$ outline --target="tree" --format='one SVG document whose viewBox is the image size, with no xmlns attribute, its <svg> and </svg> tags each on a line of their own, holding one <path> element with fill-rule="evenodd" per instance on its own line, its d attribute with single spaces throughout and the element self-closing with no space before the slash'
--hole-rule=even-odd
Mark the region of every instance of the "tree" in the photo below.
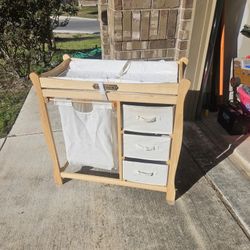
<svg viewBox="0 0 250 250">
<path fill-rule="evenodd" d="M 51 60 L 53 53 L 55 50 L 55 43 L 53 37 L 53 29 L 59 25 L 59 16 L 63 14 L 69 16 L 77 14 L 77 8 L 72 1 L 58 0 L 0 0 L 0 72 L 10 72 L 18 77 L 24 77 L 29 74 L 35 64 L 46 66 Z"/>
</svg>

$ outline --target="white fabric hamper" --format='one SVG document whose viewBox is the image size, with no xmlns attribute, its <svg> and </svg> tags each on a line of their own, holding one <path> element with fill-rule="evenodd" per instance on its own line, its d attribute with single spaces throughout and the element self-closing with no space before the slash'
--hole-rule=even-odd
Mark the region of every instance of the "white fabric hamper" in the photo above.
<svg viewBox="0 0 250 250">
<path fill-rule="evenodd" d="M 117 148 L 116 125 L 116 120 L 115 113 L 112 109 L 112 103 L 92 103 L 92 111 L 89 111 L 89 105 L 87 110 L 84 110 L 84 104 L 80 110 L 74 107 L 70 101 L 56 101 L 57 106 L 58 105 L 61 118 L 63 134 L 65 142 L 66 153 L 67 159 L 70 165 L 76 167 L 89 166 L 102 169 L 109 170 L 117 168 L 117 158 L 116 160 L 117 153 L 115 152 Z"/>
</svg>

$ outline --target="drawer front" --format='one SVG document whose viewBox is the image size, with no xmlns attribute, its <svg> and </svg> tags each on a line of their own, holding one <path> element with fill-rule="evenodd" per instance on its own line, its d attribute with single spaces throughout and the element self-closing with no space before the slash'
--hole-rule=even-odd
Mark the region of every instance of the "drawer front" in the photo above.
<svg viewBox="0 0 250 250">
<path fill-rule="evenodd" d="M 167 134 L 171 134 L 173 129 L 173 107 L 171 106 L 164 107 L 150 106 L 123 105 L 123 120 L 124 130 L 137 132 Z"/>
<path fill-rule="evenodd" d="M 138 135 L 124 134 L 124 156 L 127 157 L 143 159 L 148 160 L 152 160 L 165 161 L 169 160 L 169 154 L 171 138 L 168 136 L 146 136 Z"/>
<path fill-rule="evenodd" d="M 146 184 L 157 185 L 166 186 L 167 180 L 167 165 L 162 165 L 149 163 L 145 163 L 128 161 L 124 160 L 126 161 L 123 161 L 123 176 L 124 180 Z"/>
</svg>

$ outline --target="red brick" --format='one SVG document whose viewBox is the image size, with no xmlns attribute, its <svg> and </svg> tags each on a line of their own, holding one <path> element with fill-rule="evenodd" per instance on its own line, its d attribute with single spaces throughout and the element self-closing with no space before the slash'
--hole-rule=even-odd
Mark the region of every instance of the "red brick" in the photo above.
<svg viewBox="0 0 250 250">
<path fill-rule="evenodd" d="M 177 44 L 177 48 L 180 50 L 186 50 L 187 49 L 188 41 L 178 41 Z"/>
<path fill-rule="evenodd" d="M 122 60 L 126 60 L 131 59 L 132 53 L 131 51 L 122 51 L 118 52 L 115 52 L 115 59 Z"/>
<path fill-rule="evenodd" d="M 166 39 L 167 26 L 168 20 L 168 10 L 160 10 L 159 19 L 158 37 L 158 39 Z"/>
<path fill-rule="evenodd" d="M 131 7 L 131 9 L 147 9 L 151 8 L 151 0 L 132 0 Z"/>
<path fill-rule="evenodd" d="M 141 51 L 133 51 L 132 50 L 131 59 L 140 59 L 141 57 Z"/>
<path fill-rule="evenodd" d="M 150 19 L 150 11 L 142 11 L 141 14 L 141 25 L 140 32 L 142 41 L 143 40 L 147 40 L 149 39 L 149 35 Z"/>
<path fill-rule="evenodd" d="M 177 21 L 178 10 L 170 10 L 169 13 L 168 22 L 167 33 L 167 37 L 170 38 L 174 38 L 176 33 L 176 29 Z"/>
<path fill-rule="evenodd" d="M 175 56 L 176 49 L 170 48 L 172 49 L 167 49 L 167 57 L 174 58 Z"/>
<path fill-rule="evenodd" d="M 168 8 L 176 8 L 180 6 L 180 0 L 153 0 L 153 8 L 159 9 Z"/>
<path fill-rule="evenodd" d="M 140 38 L 140 22 L 141 18 L 140 11 L 133 11 L 132 14 L 132 40 L 139 40 Z"/>
<path fill-rule="evenodd" d="M 192 8 L 193 6 L 193 0 L 182 0 L 182 7 L 185 8 Z"/>
<path fill-rule="evenodd" d="M 124 11 L 123 14 L 123 39 L 124 41 L 129 40 L 131 40 L 132 36 L 132 15 L 131 11 Z"/>
<path fill-rule="evenodd" d="M 157 39 L 158 31 L 158 21 L 159 11 L 157 10 L 152 10 L 151 13 L 150 19 L 150 23 L 149 38 L 152 39 Z"/>
<path fill-rule="evenodd" d="M 152 49 L 160 49 L 167 48 L 167 40 L 156 40 L 148 42 L 150 43 L 149 48 Z"/>
<path fill-rule="evenodd" d="M 182 14 L 181 18 L 184 19 L 191 19 L 192 17 L 192 10 L 191 9 L 187 9 L 183 11 Z"/>
</svg>

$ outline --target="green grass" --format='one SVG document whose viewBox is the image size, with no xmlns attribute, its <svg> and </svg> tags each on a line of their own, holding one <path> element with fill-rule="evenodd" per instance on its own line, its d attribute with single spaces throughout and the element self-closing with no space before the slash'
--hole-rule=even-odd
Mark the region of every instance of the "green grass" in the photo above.
<svg viewBox="0 0 250 250">
<path fill-rule="evenodd" d="M 29 90 L 29 88 L 25 88 L 14 91 L 12 90 L 1 90 L 0 93 L 0 138 L 5 137 L 8 133 L 12 127 L 21 109 L 25 99 Z"/>
<path fill-rule="evenodd" d="M 56 45 L 58 50 L 80 51 L 93 48 L 97 46 L 98 47 L 100 47 L 100 37 L 99 35 L 91 34 L 77 34 L 73 35 L 67 34 L 62 34 L 60 35 L 56 35 L 55 40 L 56 38 Z"/>
<path fill-rule="evenodd" d="M 62 56 L 65 54 L 69 54 L 71 57 L 74 53 L 79 52 L 87 52 L 93 49 L 101 46 L 100 36 L 95 34 L 56 34 L 55 39 L 57 47 L 57 49 L 53 57 L 52 64 L 58 64 L 61 60 L 62 62 Z"/>
<path fill-rule="evenodd" d="M 78 17 L 91 18 L 95 18 L 95 20 L 98 16 L 98 7 L 96 6 L 85 6 L 81 8 L 80 8 L 77 15 Z"/>
</svg>

